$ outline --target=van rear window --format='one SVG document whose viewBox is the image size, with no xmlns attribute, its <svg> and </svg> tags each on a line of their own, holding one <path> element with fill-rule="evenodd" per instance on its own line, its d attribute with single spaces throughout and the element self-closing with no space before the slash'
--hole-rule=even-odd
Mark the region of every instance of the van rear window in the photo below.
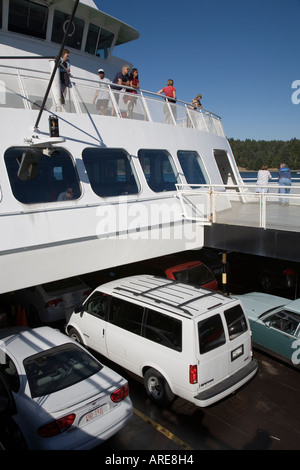
<svg viewBox="0 0 300 470">
<path fill-rule="evenodd" d="M 199 345 L 200 353 L 204 354 L 217 348 L 224 344 L 225 344 L 225 334 L 222 321 L 220 315 L 218 314 L 213 316 L 199 322 L 198 325 Z"/>
<path fill-rule="evenodd" d="M 236 306 L 230 308 L 224 311 L 224 313 L 228 329 L 229 337 L 230 341 L 234 339 L 243 333 L 247 331 L 248 328 L 244 313 L 240 305 L 236 305 Z"/>
</svg>

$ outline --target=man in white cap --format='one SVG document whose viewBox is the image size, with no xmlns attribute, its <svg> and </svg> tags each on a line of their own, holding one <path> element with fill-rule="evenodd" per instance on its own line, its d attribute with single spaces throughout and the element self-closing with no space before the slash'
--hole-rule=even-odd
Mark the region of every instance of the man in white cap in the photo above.
<svg viewBox="0 0 300 470">
<path fill-rule="evenodd" d="M 108 78 L 105 78 L 105 73 L 103 69 L 99 69 L 98 72 L 99 77 L 100 81 L 99 86 L 99 90 L 96 90 L 95 96 L 93 101 L 93 105 L 96 101 L 96 110 L 100 110 L 101 114 L 106 115 L 107 115 L 107 111 L 109 99 L 110 98 L 109 93 L 109 89 L 108 84 L 112 83 L 111 82 Z"/>
</svg>

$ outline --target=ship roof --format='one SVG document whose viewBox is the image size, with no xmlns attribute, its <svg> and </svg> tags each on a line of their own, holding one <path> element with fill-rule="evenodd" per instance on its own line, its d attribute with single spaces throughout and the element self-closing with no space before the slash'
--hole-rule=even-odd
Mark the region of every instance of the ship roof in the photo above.
<svg viewBox="0 0 300 470">
<path fill-rule="evenodd" d="M 115 33 L 117 37 L 115 45 L 123 44 L 134 40 L 139 38 L 139 33 L 136 29 L 129 25 L 100 10 L 95 3 L 91 0 L 80 0 L 77 9 L 76 15 L 85 17 L 91 21 L 91 23 L 94 18 L 100 20 L 102 26 Z M 76 0 L 53 0 L 52 5 L 58 3 L 67 9 L 67 11 L 71 11 Z"/>
</svg>

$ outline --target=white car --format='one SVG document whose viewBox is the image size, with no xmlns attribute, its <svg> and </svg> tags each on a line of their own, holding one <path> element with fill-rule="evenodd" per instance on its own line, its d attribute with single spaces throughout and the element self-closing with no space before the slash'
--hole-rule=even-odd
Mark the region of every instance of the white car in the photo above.
<svg viewBox="0 0 300 470">
<path fill-rule="evenodd" d="M 30 326 L 38 326 L 42 323 L 52 323 L 67 319 L 78 305 L 81 305 L 91 292 L 91 288 L 80 278 L 76 276 L 70 278 L 59 280 L 28 288 L 23 289 L 15 292 L 14 297 L 14 301 L 15 305 L 19 305 L 25 309 Z"/>
<path fill-rule="evenodd" d="M 29 449 L 61 450 L 80 449 L 91 449 L 108 439 L 126 425 L 131 418 L 133 409 L 129 394 L 128 383 L 124 378 L 99 362 L 84 348 L 62 333 L 47 326 L 34 329 L 13 327 L 0 330 L 0 369 L 11 389 L 16 406 L 16 411 L 13 418 L 24 438 Z"/>
</svg>

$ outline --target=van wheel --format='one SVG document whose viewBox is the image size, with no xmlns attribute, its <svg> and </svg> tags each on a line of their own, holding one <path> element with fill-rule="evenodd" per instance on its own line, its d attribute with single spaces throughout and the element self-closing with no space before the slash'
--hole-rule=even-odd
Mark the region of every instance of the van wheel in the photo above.
<svg viewBox="0 0 300 470">
<path fill-rule="evenodd" d="M 68 332 L 68 334 L 70 337 L 70 338 L 79 343 L 83 345 L 83 342 L 81 337 L 75 328 L 71 328 Z"/>
<path fill-rule="evenodd" d="M 174 399 L 174 395 L 169 386 L 166 380 L 157 370 L 151 368 L 146 371 L 144 378 L 144 382 L 148 395 L 153 402 L 159 405 L 167 405 L 171 403 Z"/>
</svg>

